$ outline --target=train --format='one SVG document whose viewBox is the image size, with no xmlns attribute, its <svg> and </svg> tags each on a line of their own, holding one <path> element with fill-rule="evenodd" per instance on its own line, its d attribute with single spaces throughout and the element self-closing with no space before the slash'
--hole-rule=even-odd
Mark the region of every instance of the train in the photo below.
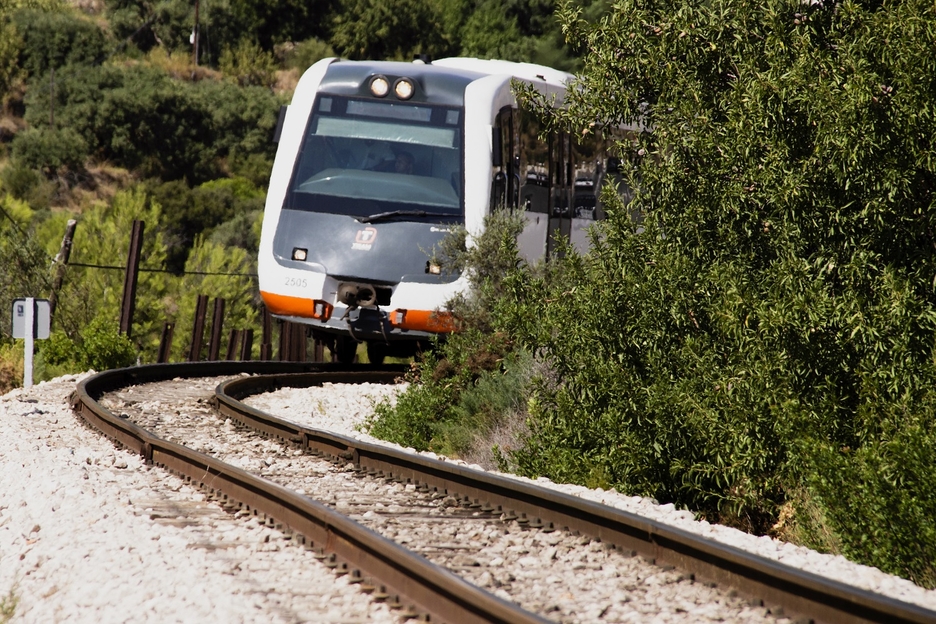
<svg viewBox="0 0 936 624">
<path fill-rule="evenodd" d="M 457 227 L 477 236 L 492 210 L 523 210 L 526 226 L 518 241 L 522 255 L 531 261 L 551 253 L 562 236 L 580 250 L 588 246 L 587 227 L 604 216 L 599 196 L 601 186 L 611 180 L 620 183 L 618 160 L 608 155 L 615 137 L 579 141 L 575 132 L 553 133 L 544 138 L 536 118 L 518 106 L 511 81 L 523 81 L 561 106 L 572 74 L 535 64 L 471 58 L 421 59 L 413 62 L 357 61 L 329 58 L 313 64 L 301 76 L 290 104 L 282 109 L 276 132 L 278 142 L 264 209 L 258 260 L 259 288 L 264 305 L 275 318 L 305 324 L 311 335 L 329 346 L 337 362 L 353 362 L 359 343 L 365 343 L 369 361 L 379 363 L 387 356 L 409 357 L 428 346 L 432 337 L 455 331 L 456 322 L 444 304 L 468 286 L 465 276 L 453 273 L 432 262 L 434 248 Z"/>
</svg>

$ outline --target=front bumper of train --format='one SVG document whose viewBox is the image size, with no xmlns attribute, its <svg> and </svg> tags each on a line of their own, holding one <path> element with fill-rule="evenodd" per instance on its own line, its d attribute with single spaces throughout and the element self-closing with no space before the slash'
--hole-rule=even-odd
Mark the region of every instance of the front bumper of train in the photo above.
<svg viewBox="0 0 936 624">
<path fill-rule="evenodd" d="M 377 306 L 349 308 L 341 304 L 333 305 L 328 301 L 287 296 L 261 292 L 265 305 L 274 316 L 288 321 L 307 324 L 325 332 L 352 336 L 358 340 L 378 340 L 385 341 L 425 339 L 435 335 L 449 333 L 457 329 L 457 324 L 453 316 L 446 311 L 396 308 L 386 309 Z"/>
</svg>

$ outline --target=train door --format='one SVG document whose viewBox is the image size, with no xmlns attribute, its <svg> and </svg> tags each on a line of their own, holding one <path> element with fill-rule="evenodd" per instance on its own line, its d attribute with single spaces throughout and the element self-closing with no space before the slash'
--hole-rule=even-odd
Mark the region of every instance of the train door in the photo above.
<svg viewBox="0 0 936 624">
<path fill-rule="evenodd" d="M 505 106 L 496 117 L 492 140 L 492 175 L 491 210 L 506 209 L 516 209 L 519 199 L 519 181 L 517 151 L 516 110 Z"/>
<path fill-rule="evenodd" d="M 547 237 L 547 254 L 554 255 L 558 239 L 570 240 L 572 229 L 572 173 L 573 169 L 572 154 L 572 140 L 568 133 L 563 132 L 549 135 L 548 139 L 550 156 L 549 162 L 550 168 L 549 173 L 550 185 L 551 209 Z"/>
<path fill-rule="evenodd" d="M 599 195 L 603 169 L 603 143 L 599 137 L 591 135 L 571 141 L 568 164 L 571 168 L 571 196 L 569 238 L 573 247 L 581 253 L 587 252 L 590 247 L 588 230 L 596 221 L 604 218 L 604 213 L 599 201 Z"/>
<path fill-rule="evenodd" d="M 526 110 L 514 110 L 516 134 L 516 156 L 518 179 L 518 209 L 523 211 L 525 222 L 525 229 L 517 239 L 521 256 L 529 262 L 543 258 L 547 250 L 551 200 L 549 145 L 540 139 L 541 126 L 534 116 Z"/>
</svg>

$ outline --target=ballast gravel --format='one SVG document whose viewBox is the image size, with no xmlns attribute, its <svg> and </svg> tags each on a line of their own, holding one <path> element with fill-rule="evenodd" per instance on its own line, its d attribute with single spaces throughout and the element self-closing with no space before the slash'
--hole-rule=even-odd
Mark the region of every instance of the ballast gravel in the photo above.
<svg viewBox="0 0 936 624">
<path fill-rule="evenodd" d="M 161 469 L 145 466 L 137 455 L 117 449 L 108 439 L 81 425 L 66 401 L 82 376 L 61 378 L 0 396 L 0 623 L 11 612 L 10 623 L 111 623 L 126 622 L 269 623 L 316 622 L 341 624 L 400 621 L 398 615 L 385 605 L 370 600 L 345 577 L 337 576 L 301 547 L 284 539 L 279 531 L 237 520 L 213 503 L 206 502 L 204 493 Z"/>
<path fill-rule="evenodd" d="M 754 536 L 732 528 L 696 520 L 693 512 L 677 509 L 671 504 L 662 505 L 651 499 L 621 494 L 613 490 L 591 489 L 575 485 L 557 484 L 546 478 L 530 479 L 509 474 L 494 473 L 600 503 L 682 529 L 821 576 L 930 609 L 936 611 L 936 590 L 926 590 L 909 581 L 883 572 L 875 568 L 854 563 L 841 556 L 824 554 L 765 536 Z M 368 409 L 347 412 L 336 408 L 353 403 L 356 390 L 352 385 L 327 385 L 302 389 L 286 388 L 245 399 L 246 404 L 307 426 L 331 431 L 363 441 L 390 446 L 409 452 L 481 470 L 482 467 L 428 453 L 422 453 L 374 438 L 361 431 L 373 411 Z"/>
<path fill-rule="evenodd" d="M 560 624 L 581 624 L 643 621 L 649 618 L 661 624 L 697 624 L 701 622 L 723 622 L 727 624 L 789 624 L 789 620 L 724 588 L 712 587 L 674 569 L 666 569 L 581 535 L 532 527 L 465 505 L 457 497 L 437 491 L 419 490 L 415 484 L 365 476 L 350 463 L 333 463 L 238 426 L 210 409 L 206 399 L 223 379 L 203 378 L 143 384 L 113 391 L 101 397 L 100 404 L 154 434 L 242 468 L 319 501 L 470 582 L 522 608 Z M 388 392 L 387 386 L 356 385 L 357 395 L 373 396 Z M 332 407 L 346 410 L 353 400 Z"/>
<path fill-rule="evenodd" d="M 144 466 L 136 455 L 116 449 L 110 441 L 81 425 L 66 402 L 82 375 L 64 377 L 0 396 L 0 621 L 10 613 L 12 622 L 397 622 L 400 618 L 383 604 L 372 602 L 344 577 L 334 575 L 306 551 L 261 524 L 246 526 L 182 481 L 157 468 Z M 694 520 L 693 514 L 641 498 L 538 480 L 534 483 L 636 513 L 828 577 L 935 610 L 936 593 L 868 567 L 773 540 Z M 376 387 L 368 389 L 330 384 L 301 390 L 285 389 L 248 400 L 256 407 L 317 427 L 380 444 L 359 430 L 379 397 L 391 397 L 400 388 Z"/>
</svg>

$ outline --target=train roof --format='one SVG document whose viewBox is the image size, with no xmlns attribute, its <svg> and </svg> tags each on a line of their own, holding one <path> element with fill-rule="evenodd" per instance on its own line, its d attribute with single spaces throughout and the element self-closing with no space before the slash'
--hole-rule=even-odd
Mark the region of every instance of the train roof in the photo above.
<svg viewBox="0 0 936 624">
<path fill-rule="evenodd" d="M 563 88 L 572 75 L 542 65 L 496 60 L 452 57 L 438 60 L 430 63 L 386 61 L 359 61 L 337 60 L 331 63 L 321 81 L 320 89 L 331 93 L 347 95 L 359 95 L 370 77 L 379 74 L 392 78 L 407 77 L 418 83 L 426 100 L 436 103 L 459 106 L 463 104 L 465 89 L 470 83 L 487 76 L 502 75 L 507 80 L 514 77 L 535 82 L 544 82 L 551 86 Z"/>
<path fill-rule="evenodd" d="M 554 69 L 543 65 L 492 59 L 483 59 L 464 57 L 451 57 L 433 61 L 432 65 L 464 70 L 486 75 L 505 75 L 528 80 L 532 82 L 543 81 L 552 86 L 565 87 L 574 76 L 569 73 Z"/>
</svg>

